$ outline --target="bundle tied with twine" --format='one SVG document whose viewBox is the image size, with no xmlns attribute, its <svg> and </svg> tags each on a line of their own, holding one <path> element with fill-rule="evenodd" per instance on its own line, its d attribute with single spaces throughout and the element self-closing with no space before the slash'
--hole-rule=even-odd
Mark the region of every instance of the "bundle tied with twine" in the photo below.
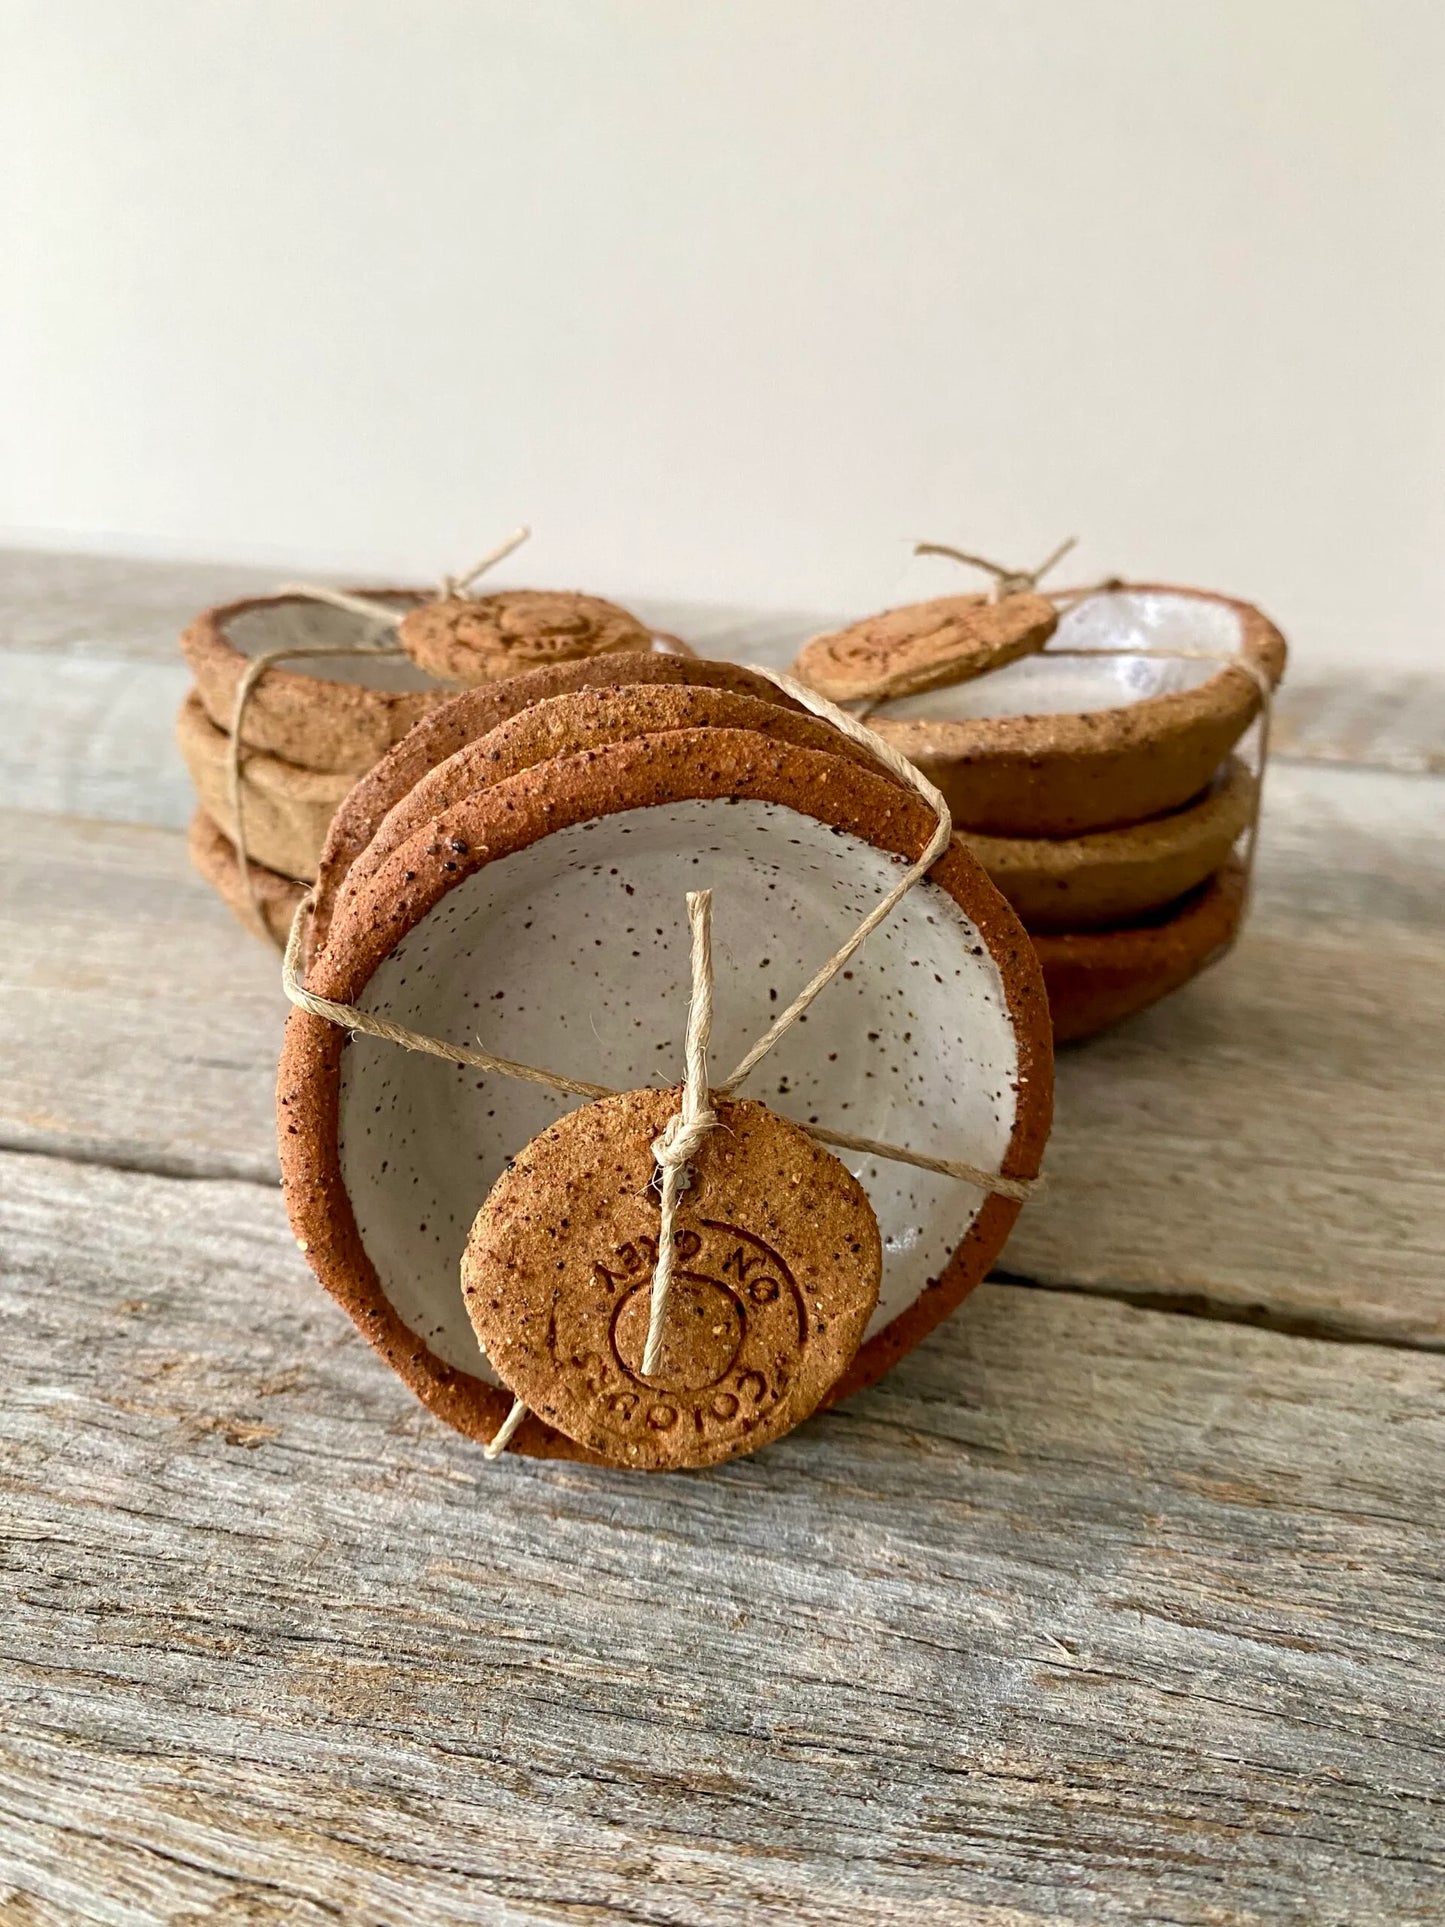
<svg viewBox="0 0 1445 1927">
<path fill-rule="evenodd" d="M 409 654 L 401 644 L 377 639 L 350 644 L 293 645 L 264 652 L 249 661 L 236 687 L 227 742 L 226 784 L 242 899 L 249 922 L 261 935 L 275 941 L 258 904 L 248 851 L 242 778 L 244 762 L 244 719 L 258 685 L 269 670 L 284 662 L 332 659 L 396 659 Z M 378 625 L 384 634 L 394 633 L 405 613 L 378 600 L 325 585 L 294 583 L 281 585 L 275 594 L 325 603 Z M 518 528 L 461 576 L 444 575 L 431 600 L 444 601 L 466 596 L 475 582 L 529 539 L 530 529 L 524 525 Z"/>
<path fill-rule="evenodd" d="M 711 892 L 690 892 L 691 988 L 685 1046 L 685 1073 L 680 1108 L 653 1145 L 662 1211 L 643 1371 L 656 1368 L 672 1279 L 675 1214 L 690 1161 L 716 1122 L 712 1096 L 730 1097 L 911 890 L 924 879 L 952 842 L 952 817 L 943 795 L 919 770 L 856 719 L 782 672 L 758 667 L 758 672 L 869 753 L 931 808 L 936 821 L 920 855 L 750 1047 L 724 1081 L 709 1087 L 706 1064 L 712 1009 Z M 314 897 L 310 894 L 297 906 L 281 970 L 285 994 L 294 1005 L 334 1025 L 448 1061 L 590 1099 L 620 1094 L 611 1087 L 450 1042 L 394 1023 L 358 1006 L 319 996 L 304 986 L 301 963 L 303 933 Z M 821 1144 L 947 1176 L 1021 1204 L 1036 1192 L 1043 1179 L 1012 1177 L 891 1143 L 811 1124 L 802 1127 Z M 490 1459 L 502 1453 L 526 1412 L 524 1401 L 518 1400 L 485 1450 Z"/>
</svg>

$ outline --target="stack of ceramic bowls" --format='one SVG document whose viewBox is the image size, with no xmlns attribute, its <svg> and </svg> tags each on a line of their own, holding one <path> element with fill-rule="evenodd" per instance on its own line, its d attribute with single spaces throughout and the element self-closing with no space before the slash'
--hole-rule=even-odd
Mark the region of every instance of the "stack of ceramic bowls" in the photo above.
<svg viewBox="0 0 1445 1927">
<path fill-rule="evenodd" d="M 1240 851 L 1256 811 L 1258 773 L 1240 752 L 1242 740 L 1283 673 L 1286 650 L 1280 633 L 1257 609 L 1233 598 L 1193 589 L 1134 584 L 1067 599 L 1061 615 L 1040 595 L 942 599 L 897 610 L 806 645 L 795 673 L 839 700 L 868 682 L 861 704 L 869 726 L 929 775 L 947 795 L 957 826 L 1026 926 L 1044 968 L 1057 1040 L 1086 1037 L 1144 1008 L 1188 980 L 1229 946 L 1238 931 L 1246 891 Z M 963 646 L 982 624 L 993 648 Z"/>
<path fill-rule="evenodd" d="M 417 1032 L 615 1091 L 664 1096 L 680 1079 L 690 977 L 685 891 L 713 891 L 713 1078 L 721 1079 L 926 846 L 937 822 L 928 804 L 862 748 L 757 673 L 739 666 L 638 651 L 558 664 L 465 691 L 433 709 L 353 788 L 333 821 L 319 867 L 304 975 L 309 993 Z M 706 1217 L 706 1152 L 698 1237 L 717 1237 L 716 1258 L 680 1243 L 688 1303 L 712 1308 L 677 1383 L 642 1370 L 637 1349 L 656 1242 L 591 1248 L 581 1194 L 615 1167 L 593 1155 L 557 1216 L 528 1206 L 491 1247 L 473 1231 L 498 1182 L 556 1160 L 559 1120 L 576 1111 L 579 1142 L 592 1127 L 580 1096 L 429 1055 L 300 1008 L 290 1016 L 278 1090 L 282 1166 L 291 1221 L 307 1260 L 384 1359 L 431 1409 L 469 1435 L 490 1441 L 519 1398 L 529 1409 L 512 1449 L 652 1467 L 709 1463 L 743 1449 L 766 1372 L 740 1369 L 738 1345 L 785 1300 L 803 1381 L 819 1322 L 763 1240 Z M 1037 1172 L 1051 1111 L 1051 1039 L 1041 971 L 1020 922 L 957 839 L 747 1078 L 739 1095 L 797 1127 L 829 1127 L 1021 1180 Z M 876 1222 L 876 1300 L 850 1337 L 847 1360 L 808 1380 L 807 1408 L 832 1402 L 881 1374 L 986 1275 L 1020 1207 L 1016 1197 L 877 1155 L 850 1151 L 844 1159 Z M 567 1347 L 556 1368 L 603 1402 L 589 1430 L 511 1374 L 530 1341 L 488 1353 L 478 1307 L 503 1310 L 513 1255 L 539 1246 L 557 1258 L 558 1292 L 594 1284 L 617 1307 L 594 1353 Z M 627 1186 L 626 1211 L 656 1214 L 642 1181 Z"/>
<path fill-rule="evenodd" d="M 282 939 L 306 885 L 315 878 L 333 814 L 352 784 L 461 684 L 507 676 L 532 664 L 636 648 L 686 653 L 676 639 L 652 635 L 638 618 L 595 597 L 517 590 L 484 597 L 429 599 L 414 591 L 359 590 L 351 608 L 302 591 L 248 600 L 204 611 L 182 634 L 181 647 L 195 678 L 177 719 L 177 736 L 199 798 L 189 837 L 193 865 L 245 922 L 260 918 L 273 938 Z M 252 687 L 241 719 L 239 779 L 251 890 L 242 887 L 231 791 L 231 736 L 239 687 L 251 661 L 281 649 L 303 653 L 268 666 Z"/>
</svg>

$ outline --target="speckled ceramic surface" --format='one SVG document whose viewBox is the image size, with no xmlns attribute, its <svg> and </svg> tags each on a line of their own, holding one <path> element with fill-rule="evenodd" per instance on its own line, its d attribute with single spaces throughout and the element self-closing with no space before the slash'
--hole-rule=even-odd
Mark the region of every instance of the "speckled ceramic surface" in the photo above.
<svg viewBox="0 0 1445 1927">
<path fill-rule="evenodd" d="M 1201 590 L 1141 585 L 1086 597 L 1066 610 L 1047 649 L 969 682 L 885 703 L 868 716 L 869 725 L 929 775 L 944 792 L 960 826 L 1002 836 L 1067 836 L 1132 823 L 1178 809 L 1201 792 L 1260 709 L 1261 693 L 1254 675 L 1206 661 L 1060 655 L 1066 650 L 1181 648 L 1240 655 L 1276 685 L 1284 671 L 1286 650 L 1280 634 L 1257 608 Z"/>
<path fill-rule="evenodd" d="M 1127 827 L 1056 839 L 1006 839 L 968 831 L 960 832 L 1030 931 L 1078 931 L 1130 922 L 1183 897 L 1223 865 L 1253 816 L 1256 781 L 1237 757 L 1222 770 L 1205 795 L 1180 810 Z"/>
<path fill-rule="evenodd" d="M 465 800 L 395 854 L 338 926 L 308 980 L 321 994 L 355 1000 L 408 1024 L 622 1089 L 677 1080 L 687 999 L 685 889 L 712 887 L 717 985 L 712 1063 L 721 1076 L 898 874 L 898 856 L 923 847 L 933 819 L 919 799 L 840 759 L 730 730 L 674 732 L 548 763 Z M 293 1013 L 282 1066 L 279 1110 L 283 1169 L 292 1221 L 318 1274 L 422 1399 L 461 1429 L 487 1438 L 508 1407 L 470 1329 L 458 1281 L 459 1258 L 475 1213 L 509 1156 L 576 1101 L 544 1090 L 455 1068 Z M 978 865 L 955 845 L 739 1092 L 801 1122 L 814 1120 L 1027 1177 L 1037 1169 L 1051 1111 L 1051 1064 L 1041 980 L 1027 938 Z M 987 1270 L 1019 1208 L 1003 1198 L 899 1164 L 844 1154 L 872 1200 L 884 1238 L 883 1286 L 866 1342 L 836 1396 L 869 1381 L 936 1323 Z M 573 1451 L 532 1420 L 518 1436 L 522 1450 Z"/>
<path fill-rule="evenodd" d="M 371 841 L 385 817 L 433 769 L 494 728 L 538 702 L 560 695 L 595 688 L 658 686 L 700 687 L 743 694 L 797 712 L 800 707 L 766 678 L 740 665 L 696 659 L 659 649 L 647 655 L 634 653 L 587 659 L 535 669 L 502 681 L 463 691 L 435 709 L 353 787 L 333 819 L 321 859 L 309 947 L 313 954 L 325 941 L 337 895 L 352 865 Z"/>
<path fill-rule="evenodd" d="M 347 873 L 342 899 L 352 896 L 398 846 L 467 793 L 494 785 L 553 756 L 570 754 L 664 730 L 705 727 L 754 730 L 771 737 L 836 754 L 872 769 L 880 768 L 874 757 L 824 720 L 729 690 L 674 684 L 585 689 L 540 699 L 435 766 L 389 811 Z"/>
<path fill-rule="evenodd" d="M 1170 911 L 1126 927 L 1108 930 L 1035 935 L 1031 938 L 1043 969 L 1057 1043 L 1090 1037 L 1143 1010 L 1180 987 L 1226 953 L 1237 936 L 1246 898 L 1244 870 L 1233 861 Z"/>
<path fill-rule="evenodd" d="M 404 617 L 398 634 L 410 657 L 427 673 L 459 686 L 481 685 L 538 666 L 601 655 L 649 650 L 652 640 L 647 626 L 630 611 L 604 599 L 575 592 L 506 590 L 494 593 L 450 597 L 423 603 Z"/>
</svg>

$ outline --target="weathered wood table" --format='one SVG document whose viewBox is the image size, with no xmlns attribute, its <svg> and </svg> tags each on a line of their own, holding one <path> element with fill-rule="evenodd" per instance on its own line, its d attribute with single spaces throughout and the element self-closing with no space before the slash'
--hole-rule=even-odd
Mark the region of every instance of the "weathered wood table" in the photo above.
<svg viewBox="0 0 1445 1927">
<path fill-rule="evenodd" d="M 282 1005 L 275 962 L 188 872 L 181 834 L 190 799 L 168 732 L 184 682 L 173 634 L 193 609 L 267 577 L 12 555 L 2 559 L 0 802 L 4 807 L 0 1240 L 5 1338 L 0 1918 L 3 1923 L 644 1922 L 1416 1922 L 1445 1920 L 1445 1188 L 1445 854 L 1439 687 L 1425 678 L 1405 701 L 1296 676 L 1270 789 L 1257 912 L 1235 956 L 1164 1007 L 1062 1060 L 1049 1192 L 1025 1213 L 997 1278 L 881 1386 L 760 1455 L 709 1474 L 651 1479 L 481 1455 L 423 1414 L 316 1286 L 289 1238 L 277 1188 L 270 1105 Z M 716 618 L 705 644 L 764 642 Z"/>
</svg>

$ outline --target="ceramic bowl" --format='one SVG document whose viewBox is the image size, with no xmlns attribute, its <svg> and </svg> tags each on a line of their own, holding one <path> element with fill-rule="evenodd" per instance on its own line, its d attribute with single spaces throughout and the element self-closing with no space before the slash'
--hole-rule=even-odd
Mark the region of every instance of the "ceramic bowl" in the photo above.
<svg viewBox="0 0 1445 1927">
<path fill-rule="evenodd" d="M 319 868 L 315 908 L 308 940 L 308 954 L 314 954 L 326 940 L 336 898 L 352 865 L 373 840 L 383 820 L 433 769 L 504 722 L 550 697 L 595 688 L 658 686 L 699 687 L 740 694 L 800 713 L 800 706 L 763 676 L 743 666 L 654 651 L 650 654 L 621 654 L 538 668 L 505 680 L 457 693 L 433 711 L 352 788 L 331 823 Z"/>
<path fill-rule="evenodd" d="M 960 833 L 1031 932 L 1076 931 L 1129 923 L 1182 898 L 1222 866 L 1254 813 L 1256 779 L 1240 760 L 1233 757 L 1203 796 L 1178 811 L 1134 825 L 1067 838 L 1008 839 L 966 830 Z"/>
<path fill-rule="evenodd" d="M 265 934 L 280 947 L 285 944 L 296 910 L 304 894 L 304 886 L 259 864 L 250 863 L 251 882 L 261 926 L 258 930 L 255 917 L 244 895 L 235 847 L 203 809 L 194 814 L 188 833 L 188 853 L 194 869 L 213 888 L 240 921 L 257 934 Z"/>
<path fill-rule="evenodd" d="M 310 989 L 409 1025 L 619 1089 L 675 1084 L 680 1075 L 687 994 L 686 889 L 712 887 L 717 978 L 712 1066 L 722 1076 L 926 843 L 934 818 L 920 799 L 851 762 L 745 731 L 676 730 L 546 763 L 463 800 L 396 852 L 341 918 L 307 978 Z M 424 1403 L 465 1433 L 489 1439 L 510 1405 L 473 1335 L 460 1288 L 459 1259 L 476 1212 L 511 1155 L 578 1100 L 421 1056 L 294 1011 L 288 1023 L 277 1096 L 282 1166 L 292 1226 L 317 1275 Z M 740 1090 L 782 1113 L 1026 1178 L 1037 1171 L 1051 1116 L 1052 1071 L 1047 1012 L 1037 960 L 1016 918 L 968 852 L 955 843 Z M 1019 1210 L 1016 1202 L 902 1164 L 840 1153 L 867 1189 L 882 1230 L 885 1269 L 877 1314 L 834 1399 L 868 1384 L 939 1321 L 987 1271 Z M 578 1447 L 530 1417 L 514 1442 L 523 1451 L 579 1457 Z"/>
<path fill-rule="evenodd" d="M 1088 1038 L 1143 1010 L 1180 987 L 1224 955 L 1238 936 L 1246 898 L 1244 869 L 1233 861 L 1182 902 L 1149 920 L 1111 930 L 1033 935 L 1031 939 L 1041 964 L 1050 1004 L 1055 1041 L 1060 1043 Z"/>
<path fill-rule="evenodd" d="M 349 775 L 300 767 L 268 753 L 247 748 L 242 750 L 240 778 L 248 854 L 258 863 L 285 876 L 309 881 L 315 877 L 332 816 L 351 785 Z M 176 737 L 203 809 L 234 842 L 235 836 L 229 781 L 230 739 L 210 720 L 196 691 L 189 692 L 177 717 Z"/>
<path fill-rule="evenodd" d="M 890 776 L 869 752 L 841 734 L 830 722 L 731 690 L 675 685 L 627 685 L 580 690 L 539 700 L 467 745 L 428 772 L 389 812 L 349 870 L 342 891 L 343 901 L 354 895 L 397 848 L 467 794 L 491 786 L 555 756 L 580 752 L 662 731 L 705 727 L 754 730 L 765 736 L 838 755 Z"/>
<path fill-rule="evenodd" d="M 1008 837 L 1063 837 L 1128 824 L 1178 809 L 1202 792 L 1261 707 L 1261 690 L 1253 674 L 1210 661 L 1091 654 L 1115 648 L 1185 648 L 1243 657 L 1275 686 L 1283 673 L 1286 651 L 1280 632 L 1252 605 L 1201 590 L 1140 585 L 1084 597 L 1065 611 L 1047 648 L 971 681 L 884 703 L 868 715 L 868 724 L 930 776 L 947 797 L 960 827 Z"/>
<path fill-rule="evenodd" d="M 357 775 L 369 769 L 427 713 L 457 692 L 403 656 L 345 657 L 276 664 L 256 685 L 247 704 L 242 732 L 245 743 L 305 768 Z M 181 635 L 181 646 L 211 722 L 229 733 L 238 684 L 252 658 L 278 648 L 396 643 L 396 632 L 386 625 L 305 596 L 277 595 L 232 603 L 203 611 Z M 426 600 L 425 591 L 364 588 L 354 592 L 406 612 Z M 676 638 L 657 636 L 653 648 L 667 655 L 686 648 Z"/>
</svg>

